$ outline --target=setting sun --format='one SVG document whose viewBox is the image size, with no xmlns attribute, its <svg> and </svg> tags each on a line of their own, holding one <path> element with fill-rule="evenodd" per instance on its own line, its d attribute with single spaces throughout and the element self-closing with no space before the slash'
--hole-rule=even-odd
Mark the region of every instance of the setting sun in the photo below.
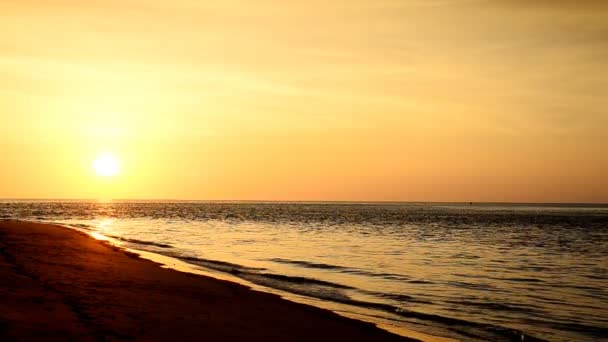
<svg viewBox="0 0 608 342">
<path fill-rule="evenodd" d="M 98 176 L 103 176 L 107 177 L 114 176 L 118 174 L 120 170 L 120 163 L 118 159 L 114 155 L 109 153 L 101 154 L 93 161 L 93 168 L 95 172 Z"/>
</svg>

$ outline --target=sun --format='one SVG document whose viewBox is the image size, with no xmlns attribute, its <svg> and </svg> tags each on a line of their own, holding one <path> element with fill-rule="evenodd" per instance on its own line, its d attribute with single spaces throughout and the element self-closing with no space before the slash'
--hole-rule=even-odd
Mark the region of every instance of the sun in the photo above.
<svg viewBox="0 0 608 342">
<path fill-rule="evenodd" d="M 97 156 L 92 164 L 96 175 L 105 177 L 109 177 L 117 175 L 120 171 L 120 163 L 117 157 L 110 153 L 105 153 Z"/>
</svg>

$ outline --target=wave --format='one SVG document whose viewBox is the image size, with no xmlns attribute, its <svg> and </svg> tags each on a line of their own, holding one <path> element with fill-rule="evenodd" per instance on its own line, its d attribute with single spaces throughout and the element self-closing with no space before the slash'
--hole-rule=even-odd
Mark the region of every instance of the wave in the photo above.
<svg viewBox="0 0 608 342">
<path fill-rule="evenodd" d="M 205 259 L 191 256 L 185 256 L 178 253 L 160 253 L 181 260 L 187 263 L 222 272 L 233 274 L 242 274 L 259 272 L 266 270 L 263 268 L 248 267 L 246 266 L 237 264 L 223 261 L 209 259 Z"/>
<path fill-rule="evenodd" d="M 349 286 L 331 282 L 311 278 L 296 276 L 290 276 L 268 273 L 261 273 L 259 274 L 253 274 L 253 275 L 267 279 L 270 279 L 275 281 L 292 283 L 296 284 L 313 285 L 323 286 L 341 289 L 355 289 Z"/>
<path fill-rule="evenodd" d="M 490 284 L 482 284 L 472 283 L 461 281 L 447 281 L 446 284 L 452 286 L 462 288 L 471 289 L 479 291 L 498 292 L 503 292 L 502 290 Z"/>
<path fill-rule="evenodd" d="M 403 303 L 422 303 L 431 304 L 432 302 L 428 300 L 421 299 L 413 297 L 414 296 L 404 294 L 388 293 L 374 291 L 360 290 L 357 291 L 379 298 L 386 299 L 396 302 Z"/>
<path fill-rule="evenodd" d="M 125 242 L 133 243 L 137 244 L 153 246 L 161 248 L 172 248 L 174 247 L 168 244 L 162 243 L 161 243 L 145 240 L 136 239 L 132 238 L 126 238 L 118 236 L 112 235 L 105 235 L 111 238 L 119 240 Z"/>
<path fill-rule="evenodd" d="M 506 281 L 513 282 L 534 283 L 545 283 L 545 281 L 541 279 L 536 278 L 524 277 L 491 277 L 482 275 L 474 274 L 455 273 L 452 275 L 464 278 L 469 278 L 482 279 L 491 280 Z"/>
<path fill-rule="evenodd" d="M 78 223 L 73 223 L 68 226 L 74 227 L 91 231 L 95 230 L 95 227 L 91 225 Z"/>
<path fill-rule="evenodd" d="M 348 305 L 385 312 L 420 323 L 420 321 L 431 323 L 435 326 L 441 326 L 463 335 L 482 340 L 523 341 L 543 341 L 519 330 L 492 325 L 473 322 L 444 316 L 422 313 L 405 309 L 391 304 L 358 300 L 352 298 L 340 290 L 352 288 L 333 283 L 329 283 L 308 278 L 286 276 L 271 274 L 245 274 L 237 274 L 237 276 L 262 286 L 266 286 L 292 293 Z M 409 301 L 416 301 L 411 296 L 403 295 L 381 294 L 382 296 Z"/>
<path fill-rule="evenodd" d="M 586 335 L 592 336 L 598 339 L 604 339 L 608 334 L 608 327 L 603 327 L 593 326 L 580 323 L 570 322 L 562 322 L 548 321 L 540 319 L 533 319 L 531 318 L 526 321 L 536 325 L 543 325 L 550 326 L 557 330 L 566 331 L 573 331 L 582 333 Z"/>
<path fill-rule="evenodd" d="M 127 238 L 120 236 L 101 233 L 105 236 L 117 240 L 125 242 L 137 244 L 141 245 L 152 246 L 162 248 L 172 248 L 174 247 L 166 243 L 162 243 L 151 241 L 132 238 Z M 68 226 L 91 231 L 97 231 L 96 227 L 90 225 L 77 223 L 75 224 L 71 224 Z"/>
<path fill-rule="evenodd" d="M 266 260 L 278 263 L 289 264 L 307 268 L 318 269 L 331 270 L 351 274 L 363 275 L 372 277 L 376 277 L 393 280 L 399 280 L 408 281 L 411 279 L 408 277 L 403 275 L 390 273 L 381 273 L 373 272 L 361 269 L 342 266 L 328 264 L 297 260 L 293 260 L 280 258 L 271 258 Z"/>
<path fill-rule="evenodd" d="M 416 323 L 426 322 L 441 326 L 465 336 L 483 340 L 522 341 L 544 341 L 516 329 L 502 327 L 432 314 L 428 314 L 409 310 L 391 304 L 353 299 L 348 295 L 348 291 L 358 292 L 382 298 L 400 302 L 427 302 L 408 295 L 385 293 L 361 290 L 351 286 L 307 277 L 270 273 L 267 269 L 251 267 L 222 261 L 182 255 L 172 252 L 161 253 L 176 258 L 191 264 L 218 271 L 229 273 L 237 277 L 255 284 L 299 295 L 358 307 L 386 312 L 407 320 L 412 320 Z M 306 263 L 314 266 L 323 267 L 327 269 L 348 269 L 350 268 L 333 265 Z M 508 305 L 496 304 L 495 309 L 510 309 Z M 297 264 L 304 263 L 297 260 Z M 286 260 L 275 258 L 273 260 Z"/>
<path fill-rule="evenodd" d="M 538 310 L 528 307 L 518 305 L 501 303 L 483 302 L 474 301 L 468 300 L 446 300 L 446 302 L 459 305 L 460 306 L 471 306 L 498 311 L 522 312 L 523 313 L 538 313 Z"/>
<path fill-rule="evenodd" d="M 433 282 L 432 281 L 422 280 L 412 280 L 408 281 L 408 283 L 415 284 L 433 284 Z"/>
<path fill-rule="evenodd" d="M 499 280 L 503 280 L 515 282 L 524 282 L 528 283 L 532 282 L 537 283 L 544 283 L 545 281 L 535 278 L 522 278 L 513 277 L 509 278 L 495 278 L 493 279 Z"/>
<path fill-rule="evenodd" d="M 109 235 L 111 238 L 140 245 L 140 249 L 147 250 L 178 259 L 190 264 L 222 272 L 229 273 L 237 277 L 255 284 L 295 294 L 332 302 L 389 313 L 413 323 L 439 326 L 462 335 L 481 340 L 519 341 L 523 340 L 535 342 L 542 340 L 527 334 L 520 330 L 433 314 L 423 313 L 406 309 L 393 304 L 369 301 L 358 300 L 349 296 L 349 291 L 358 292 L 380 298 L 402 303 L 408 302 L 431 303 L 406 294 L 397 294 L 367 291 L 343 284 L 305 277 L 271 273 L 266 269 L 246 266 L 228 262 L 185 255 L 171 249 L 173 247 L 168 244 Z M 430 282 L 418 280 L 412 280 L 405 276 L 396 274 L 371 272 L 359 269 L 335 265 L 277 258 L 267 259 L 275 262 L 293 264 L 303 267 L 334 270 L 347 273 L 364 274 L 368 276 L 400 278 L 412 283 L 426 284 Z M 82 224 L 72 225 L 72 227 L 94 231 L 94 227 Z M 513 310 L 510 307 L 500 304 L 495 304 L 494 309 Z M 471 285 L 467 283 L 459 283 L 453 285 Z"/>
</svg>

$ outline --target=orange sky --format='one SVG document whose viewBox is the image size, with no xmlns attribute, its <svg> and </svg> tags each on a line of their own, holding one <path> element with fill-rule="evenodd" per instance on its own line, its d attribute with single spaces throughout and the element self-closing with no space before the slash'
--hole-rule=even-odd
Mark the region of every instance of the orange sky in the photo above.
<svg viewBox="0 0 608 342">
<path fill-rule="evenodd" d="M 608 202 L 608 1 L 577 1 L 470 0 L 216 1 L 174 0 L 2 0 L 0 8 L 0 198 L 88 198 L 447 201 Z M 107 178 L 96 176 L 90 164 L 99 153 L 110 151 L 122 161 L 120 175 Z"/>
</svg>

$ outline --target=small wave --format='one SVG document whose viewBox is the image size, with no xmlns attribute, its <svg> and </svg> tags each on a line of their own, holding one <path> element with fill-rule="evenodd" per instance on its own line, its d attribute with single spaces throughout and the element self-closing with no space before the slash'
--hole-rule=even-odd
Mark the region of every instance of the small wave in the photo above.
<svg viewBox="0 0 608 342">
<path fill-rule="evenodd" d="M 473 255 L 465 253 L 457 253 L 452 256 L 453 258 L 466 259 L 472 260 L 476 259 L 480 259 L 482 257 L 475 255 Z"/>
<path fill-rule="evenodd" d="M 463 335 L 479 339 L 491 341 L 501 340 L 512 341 L 523 341 L 540 342 L 545 340 L 537 338 L 517 329 L 510 328 L 488 324 L 474 322 L 433 314 L 429 314 L 400 309 L 395 313 L 403 317 L 429 321 L 442 325 L 448 329 L 455 331 Z"/>
<path fill-rule="evenodd" d="M 507 281 L 516 282 L 539 283 L 544 283 L 545 281 L 535 278 L 513 277 L 504 278 L 498 277 L 490 277 L 482 275 L 474 274 L 469 274 L 455 273 L 454 276 L 468 278 L 483 279 L 490 280 Z"/>
<path fill-rule="evenodd" d="M 593 326 L 580 323 L 569 322 L 560 322 L 550 321 L 539 319 L 528 318 L 525 320 L 529 323 L 537 325 L 550 326 L 557 330 L 564 331 L 573 331 L 578 332 L 584 335 L 593 337 L 594 338 L 605 338 L 605 336 L 608 336 L 608 328 L 605 327 Z"/>
<path fill-rule="evenodd" d="M 474 322 L 443 316 L 412 311 L 387 304 L 352 300 L 342 303 L 380 310 L 395 314 L 401 317 L 406 318 L 430 322 L 444 327 L 455 332 L 478 339 L 493 341 L 499 340 L 504 341 L 522 341 L 541 342 L 545 340 L 537 338 L 517 329 L 509 328 L 488 324 Z"/>
<path fill-rule="evenodd" d="M 355 288 L 345 285 L 336 283 L 312 278 L 297 276 L 291 276 L 266 272 L 266 268 L 257 268 L 221 261 L 181 255 L 174 253 L 162 253 L 165 255 L 174 257 L 189 263 L 218 271 L 229 273 L 240 278 L 256 284 L 292 293 L 330 301 L 342 302 L 349 299 L 342 291 L 344 290 L 352 290 Z"/>
<path fill-rule="evenodd" d="M 608 279 L 608 277 L 604 276 L 592 275 L 584 275 L 584 277 L 591 279 L 601 280 L 605 280 Z"/>
<path fill-rule="evenodd" d="M 446 284 L 457 287 L 462 288 L 466 288 L 475 290 L 488 291 L 494 292 L 498 292 L 501 291 L 494 286 L 487 284 L 478 284 L 465 282 L 457 281 L 447 281 Z"/>
<path fill-rule="evenodd" d="M 278 258 L 272 258 L 267 260 L 279 263 L 281 263 L 297 265 L 309 268 L 325 269 L 336 270 L 351 270 L 350 268 L 341 266 L 327 264 L 321 263 L 317 263 L 305 261 L 293 260 Z"/>
<path fill-rule="evenodd" d="M 410 295 L 390 293 L 386 293 L 374 291 L 370 291 L 358 290 L 364 293 L 377 297 L 391 300 L 396 301 L 402 303 L 425 303 L 429 304 L 431 301 L 419 299 L 414 297 Z"/>
<path fill-rule="evenodd" d="M 303 295 L 309 297 L 341 303 L 349 300 L 349 298 L 343 291 L 349 287 L 338 284 L 321 281 L 312 278 L 294 277 L 272 274 L 241 273 L 236 276 L 256 284 L 276 289 L 295 294 Z"/>
<path fill-rule="evenodd" d="M 568 284 L 553 284 L 550 286 L 557 288 L 574 289 L 578 290 L 582 290 L 594 292 L 600 291 L 602 290 L 591 286 L 580 285 Z"/>
<path fill-rule="evenodd" d="M 406 301 L 408 302 L 413 301 L 417 301 L 412 296 L 401 294 L 381 293 L 376 292 L 375 294 L 380 297 L 386 298 L 398 301 Z"/>
<path fill-rule="evenodd" d="M 289 264 L 307 268 L 340 271 L 338 272 L 353 274 L 362 275 L 387 279 L 394 280 L 401 280 L 406 281 L 410 279 L 410 278 L 402 275 L 390 273 L 383 273 L 373 272 L 361 269 L 329 264 L 312 262 L 306 261 L 285 259 L 281 258 L 271 258 L 266 260 L 278 263 Z"/>
<path fill-rule="evenodd" d="M 463 305 L 472 306 L 498 311 L 503 311 L 518 312 L 529 313 L 536 312 L 537 310 L 527 307 L 517 305 L 501 303 L 483 302 L 472 301 L 466 300 L 447 300 L 446 302 L 459 305 Z"/>
<path fill-rule="evenodd" d="M 409 280 L 408 283 L 415 284 L 432 284 L 433 282 L 425 280 Z"/>
<path fill-rule="evenodd" d="M 527 282 L 544 283 L 545 281 L 535 278 L 519 278 L 515 277 L 513 278 L 496 278 L 494 279 L 500 280 L 504 280 L 518 282 Z"/>
<path fill-rule="evenodd" d="M 93 226 L 86 224 L 76 223 L 68 225 L 70 226 L 82 229 L 89 230 L 94 230 Z"/>
<path fill-rule="evenodd" d="M 150 241 L 131 238 L 127 238 L 113 235 L 107 235 L 108 237 L 125 242 L 133 243 L 137 244 L 144 245 L 152 246 L 162 248 L 173 248 L 172 246 L 168 244 Z"/>
<path fill-rule="evenodd" d="M 261 273 L 259 274 L 255 274 L 256 276 L 263 277 L 270 279 L 292 283 L 303 284 L 307 284 L 320 285 L 324 286 L 337 288 L 342 289 L 353 289 L 355 288 L 345 285 L 311 278 L 295 276 L 290 276 L 268 273 Z"/>
<path fill-rule="evenodd" d="M 217 260 L 198 258 L 199 257 L 186 256 L 180 255 L 176 253 L 164 253 L 165 255 L 173 257 L 192 264 L 223 272 L 234 274 L 247 273 L 257 272 L 266 270 L 263 268 L 248 267 L 246 266 Z"/>
<path fill-rule="evenodd" d="M 121 236 L 99 233 L 110 238 L 120 241 L 131 243 L 148 246 L 152 246 L 162 248 L 172 248 L 174 247 L 168 244 L 151 241 L 132 238 L 126 238 Z M 68 227 L 72 227 L 89 231 L 97 231 L 94 226 L 78 223 L 68 225 Z"/>
<path fill-rule="evenodd" d="M 335 288 L 338 289 L 353 289 L 355 288 L 345 285 L 311 278 L 298 276 L 292 276 L 263 272 L 267 269 L 261 268 L 249 267 L 242 265 L 221 261 L 195 257 L 183 256 L 173 254 L 172 256 L 186 262 L 216 270 L 230 273 L 247 280 L 249 280 L 255 283 L 262 281 L 266 284 L 272 282 L 276 285 L 280 282 L 303 285 L 316 285 Z"/>
</svg>

